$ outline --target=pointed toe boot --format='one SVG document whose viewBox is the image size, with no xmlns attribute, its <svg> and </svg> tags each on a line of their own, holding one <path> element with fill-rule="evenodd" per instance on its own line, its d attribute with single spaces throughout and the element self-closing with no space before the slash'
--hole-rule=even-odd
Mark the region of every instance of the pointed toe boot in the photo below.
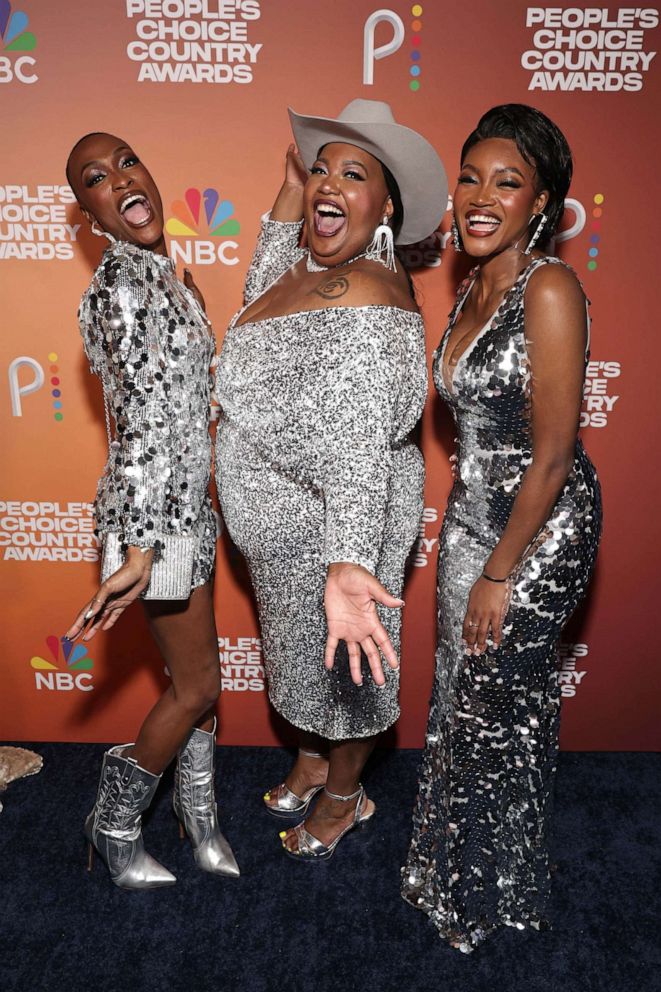
<svg viewBox="0 0 661 992">
<path fill-rule="evenodd" d="M 130 756 L 131 745 L 120 745 L 110 749 L 104 756 L 96 802 L 85 823 L 85 835 L 88 841 L 88 869 L 92 867 L 94 849 L 107 865 L 112 880 L 119 888 L 136 890 L 157 888 L 174 884 L 177 878 L 146 852 L 141 831 L 141 816 L 151 803 L 160 778 L 139 766 Z"/>
<path fill-rule="evenodd" d="M 191 841 L 195 861 L 201 869 L 213 874 L 237 878 L 241 872 L 228 842 L 219 829 L 214 791 L 215 751 L 215 721 L 213 732 L 206 732 L 194 727 L 178 754 L 175 775 L 175 786 L 173 800 L 174 811 L 179 821 L 181 835 L 186 834 Z"/>
</svg>

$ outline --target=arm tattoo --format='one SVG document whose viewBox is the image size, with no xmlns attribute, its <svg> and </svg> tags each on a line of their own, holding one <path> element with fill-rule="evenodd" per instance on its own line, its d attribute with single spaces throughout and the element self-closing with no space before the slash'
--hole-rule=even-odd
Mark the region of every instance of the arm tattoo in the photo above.
<svg viewBox="0 0 661 992">
<path fill-rule="evenodd" d="M 327 300 L 337 300 L 346 294 L 349 289 L 349 278 L 346 276 L 332 276 L 315 289 L 316 294 Z"/>
</svg>

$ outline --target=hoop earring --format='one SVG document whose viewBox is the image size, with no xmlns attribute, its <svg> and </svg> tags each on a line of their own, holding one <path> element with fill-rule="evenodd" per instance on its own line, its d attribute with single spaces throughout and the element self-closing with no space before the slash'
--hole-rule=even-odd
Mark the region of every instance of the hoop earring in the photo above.
<svg viewBox="0 0 661 992">
<path fill-rule="evenodd" d="M 535 218 L 538 218 L 537 226 L 526 248 L 523 252 L 524 255 L 530 255 L 542 232 L 547 220 L 547 216 L 542 212 L 538 214 L 533 214 L 529 222 L 529 226 Z"/>
<path fill-rule="evenodd" d="M 392 271 L 396 271 L 394 244 L 394 236 L 391 228 L 388 223 L 388 218 L 385 214 L 382 222 L 376 229 L 372 240 L 366 250 L 365 256 L 368 260 L 377 261 Z M 385 251 L 386 256 L 385 261 L 382 256 Z"/>
<path fill-rule="evenodd" d="M 453 217 L 451 228 L 451 233 L 454 250 L 457 252 L 463 252 L 463 246 L 457 224 L 455 218 Z"/>
<path fill-rule="evenodd" d="M 90 226 L 91 231 L 95 236 L 104 237 L 110 241 L 110 243 L 115 243 L 117 239 L 114 236 L 107 232 L 102 230 L 98 225 L 98 223 L 95 219 Z"/>
</svg>

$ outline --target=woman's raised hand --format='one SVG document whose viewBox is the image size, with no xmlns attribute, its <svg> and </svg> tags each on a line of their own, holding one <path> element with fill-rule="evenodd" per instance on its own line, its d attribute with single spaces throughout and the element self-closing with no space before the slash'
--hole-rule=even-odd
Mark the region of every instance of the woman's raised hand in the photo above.
<svg viewBox="0 0 661 992">
<path fill-rule="evenodd" d="M 285 182 L 291 186 L 298 187 L 302 190 L 308 178 L 308 172 L 306 168 L 295 144 L 291 143 L 288 147 L 286 155 Z"/>
<path fill-rule="evenodd" d="M 271 220 L 285 222 L 299 222 L 303 216 L 303 192 L 308 176 L 308 172 L 294 143 L 288 146 L 286 157 L 284 181 L 271 212 Z"/>
<path fill-rule="evenodd" d="M 392 596 L 371 573 L 361 566 L 350 563 L 334 563 L 329 566 L 324 599 L 328 630 L 324 663 L 327 669 L 334 668 L 336 647 L 341 639 L 347 644 L 352 681 L 359 686 L 363 680 L 361 668 L 361 648 L 366 655 L 374 681 L 379 686 L 386 682 L 381 659 L 382 654 L 391 669 L 399 668 L 398 658 L 387 633 L 379 619 L 376 607 L 377 603 L 392 608 L 400 608 L 404 605 L 403 601 Z"/>
<path fill-rule="evenodd" d="M 153 551 L 149 550 L 145 552 L 138 548 L 129 547 L 124 564 L 105 581 L 96 592 L 95 597 L 84 606 L 64 636 L 69 640 L 75 640 L 89 624 L 89 628 L 84 634 L 82 640 L 89 641 L 99 629 L 108 630 L 114 625 L 123 611 L 144 592 L 150 581 Z"/>
</svg>

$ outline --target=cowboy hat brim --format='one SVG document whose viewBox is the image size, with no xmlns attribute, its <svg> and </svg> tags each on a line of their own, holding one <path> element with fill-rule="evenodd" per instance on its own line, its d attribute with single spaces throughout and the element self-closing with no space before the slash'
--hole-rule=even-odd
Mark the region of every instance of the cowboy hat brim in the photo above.
<svg viewBox="0 0 661 992">
<path fill-rule="evenodd" d="M 288 108 L 294 137 L 305 166 L 310 169 L 323 146 L 332 142 L 348 143 L 365 150 L 385 165 L 395 177 L 401 194 L 404 218 L 401 230 L 396 240 L 401 245 L 414 244 L 429 236 L 438 226 L 448 206 L 448 183 L 443 163 L 432 145 L 416 131 L 392 121 L 351 121 L 302 115 Z"/>
</svg>

